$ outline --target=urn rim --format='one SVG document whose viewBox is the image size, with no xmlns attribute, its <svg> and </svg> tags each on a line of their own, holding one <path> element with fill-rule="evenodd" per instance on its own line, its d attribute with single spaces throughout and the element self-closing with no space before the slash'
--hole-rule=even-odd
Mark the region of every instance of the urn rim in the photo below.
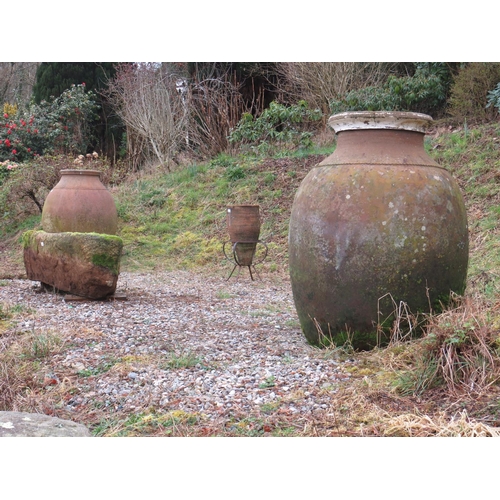
<svg viewBox="0 0 500 500">
<path fill-rule="evenodd" d="M 62 175 L 85 175 L 100 176 L 101 171 L 95 170 L 75 169 L 64 169 L 60 171 L 61 176 Z"/>
<path fill-rule="evenodd" d="M 337 133 L 349 130 L 368 130 L 375 129 L 379 130 L 383 129 L 390 130 L 406 130 L 424 133 L 429 129 L 433 120 L 431 116 L 422 113 L 410 112 L 386 111 L 352 111 L 336 114 L 331 116 L 328 121 L 329 126 Z"/>
<path fill-rule="evenodd" d="M 230 205 L 226 206 L 229 208 L 250 207 L 254 208 L 259 207 L 259 205 L 253 204 L 236 204 L 234 205 Z"/>
</svg>

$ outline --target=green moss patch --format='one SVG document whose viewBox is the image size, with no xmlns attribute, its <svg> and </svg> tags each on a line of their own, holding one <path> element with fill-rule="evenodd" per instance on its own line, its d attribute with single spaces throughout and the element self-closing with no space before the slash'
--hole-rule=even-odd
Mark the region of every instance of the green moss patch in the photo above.
<svg viewBox="0 0 500 500">
<path fill-rule="evenodd" d="M 103 267 L 108 269 L 114 274 L 118 274 L 119 267 L 119 263 L 116 257 L 106 254 L 99 253 L 101 254 L 94 254 L 92 257 L 92 263 L 97 266 Z"/>
</svg>

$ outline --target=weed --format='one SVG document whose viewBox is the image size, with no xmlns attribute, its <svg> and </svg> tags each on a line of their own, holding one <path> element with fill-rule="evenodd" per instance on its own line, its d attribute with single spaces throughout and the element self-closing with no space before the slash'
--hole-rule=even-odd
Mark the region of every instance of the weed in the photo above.
<svg viewBox="0 0 500 500">
<path fill-rule="evenodd" d="M 500 437 L 498 427 L 494 427 L 470 418 L 465 409 L 460 412 L 450 417 L 446 413 L 442 412 L 433 418 L 420 413 L 399 415 L 393 418 L 387 423 L 387 427 L 384 432 L 384 436 L 417 437 Z"/>
<path fill-rule="evenodd" d="M 23 304 L 15 304 L 9 308 L 13 315 L 18 314 L 27 313 L 27 314 L 35 312 L 34 311 L 34 310 Z"/>
<path fill-rule="evenodd" d="M 226 168 L 234 165 L 235 161 L 236 161 L 233 157 L 226 154 L 221 153 L 209 162 L 209 167 L 213 168 L 214 167 L 221 167 Z"/>
<path fill-rule="evenodd" d="M 431 356 L 427 357 L 421 357 L 417 360 L 412 369 L 399 375 L 394 384 L 399 393 L 405 396 L 413 395 L 414 396 L 420 396 L 426 391 L 438 385 L 443 381 L 438 378 L 438 367 L 437 360 Z"/>
<path fill-rule="evenodd" d="M 333 341 L 334 337 L 330 329 L 330 325 L 328 325 L 329 332 L 325 334 L 321 326 L 317 320 L 313 317 L 313 322 L 318 333 L 318 339 L 317 348 L 322 351 L 322 357 L 333 358 L 348 356 L 352 355 L 355 351 L 353 343 L 354 334 L 350 329 L 346 327 L 345 331 L 338 334 L 335 338 L 338 339 L 338 344 Z"/>
<path fill-rule="evenodd" d="M 77 372 L 77 375 L 81 377 L 87 377 L 96 376 L 105 373 L 111 369 L 111 368 L 117 364 L 117 360 L 105 360 L 97 365 L 97 366 L 81 370 Z"/>
<path fill-rule="evenodd" d="M 2 348 L 0 352 L 0 410 L 8 411 L 16 407 L 23 411 L 31 411 L 39 405 L 36 398 L 28 397 L 29 394 L 35 394 L 42 378 L 41 371 L 42 365 L 50 355 L 60 351 L 63 343 L 59 337 L 49 332 L 45 333 L 27 332 L 11 332 L 6 338 L 2 337 Z"/>
<path fill-rule="evenodd" d="M 253 310 L 248 314 L 252 317 L 268 317 L 272 314 L 268 311 L 264 310 Z"/>
<path fill-rule="evenodd" d="M 234 181 L 242 179 L 245 177 L 245 173 L 244 169 L 240 166 L 236 165 L 237 166 L 232 166 L 226 169 L 225 176 L 229 181 Z"/>
<path fill-rule="evenodd" d="M 289 354 L 284 354 L 282 357 L 282 363 L 287 364 L 293 363 L 295 359 L 294 357 Z"/>
<path fill-rule="evenodd" d="M 255 437 L 262 436 L 265 432 L 264 428 L 266 427 L 264 421 L 261 419 L 253 417 L 248 417 L 240 420 L 236 422 L 232 422 L 229 426 L 229 430 L 233 431 L 239 436 Z"/>
<path fill-rule="evenodd" d="M 190 352 L 178 354 L 172 352 L 169 356 L 164 369 L 177 369 L 193 367 L 193 366 L 202 365 L 202 359 Z"/>
<path fill-rule="evenodd" d="M 297 431 L 294 427 L 284 426 L 283 427 L 279 427 L 272 429 L 271 434 L 274 437 L 291 437 L 297 435 Z"/>
<path fill-rule="evenodd" d="M 62 339 L 57 335 L 50 332 L 46 333 L 34 333 L 29 335 L 29 340 L 23 347 L 21 354 L 22 357 L 29 360 L 43 359 L 60 350 L 63 343 Z"/>
<path fill-rule="evenodd" d="M 12 313 L 10 307 L 7 305 L 3 303 L 0 303 L 0 321 L 9 319 L 12 317 Z"/>
<path fill-rule="evenodd" d="M 259 388 L 261 389 L 265 389 L 274 387 L 275 385 L 275 380 L 276 380 L 274 376 L 268 376 L 263 383 L 259 384 Z"/>
<path fill-rule="evenodd" d="M 377 326 L 377 347 L 381 347 L 385 345 L 391 345 L 410 340 L 421 334 L 423 324 L 426 322 L 423 316 L 411 312 L 408 306 L 404 301 L 396 302 L 390 293 L 388 293 L 378 299 L 378 314 L 379 320 Z M 392 304 L 392 310 L 390 314 L 381 320 L 380 304 L 388 297 Z"/>
<path fill-rule="evenodd" d="M 135 436 L 168 435 L 181 434 L 179 427 L 192 426 L 198 423 L 201 419 L 200 415 L 186 412 L 182 410 L 174 410 L 164 414 L 153 412 L 133 414 L 121 421 L 115 422 L 105 419 L 98 423 L 92 430 L 93 436 L 114 436 L 118 437 Z"/>
<path fill-rule="evenodd" d="M 276 180 L 276 175 L 272 172 L 268 172 L 264 175 L 263 182 L 268 185 L 273 185 Z"/>
<path fill-rule="evenodd" d="M 279 401 L 275 401 L 273 402 L 265 403 L 262 405 L 260 407 L 261 412 L 265 414 L 271 414 L 275 412 L 280 408 L 281 402 Z"/>
<path fill-rule="evenodd" d="M 16 315 L 19 315 L 24 313 L 28 314 L 34 312 L 34 310 L 23 304 L 15 304 L 11 305 L 3 303 L 0 303 L 0 320 L 4 320 L 9 319 Z"/>
</svg>

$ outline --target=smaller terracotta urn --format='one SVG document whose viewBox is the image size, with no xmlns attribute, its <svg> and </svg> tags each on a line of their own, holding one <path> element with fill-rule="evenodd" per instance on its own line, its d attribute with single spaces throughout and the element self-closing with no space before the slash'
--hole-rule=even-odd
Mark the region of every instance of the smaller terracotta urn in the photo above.
<svg viewBox="0 0 500 500">
<path fill-rule="evenodd" d="M 118 218 L 116 206 L 111 194 L 100 181 L 100 172 L 93 170 L 77 170 L 69 169 L 61 171 L 61 177 L 59 182 L 49 193 L 44 204 L 42 214 L 42 226 L 45 231 L 51 233 L 67 232 L 94 233 L 116 235 Z"/>
<path fill-rule="evenodd" d="M 237 264 L 241 266 L 251 266 L 259 238 L 260 232 L 260 218 L 258 205 L 235 205 L 227 208 L 227 223 L 230 240 L 232 244 L 234 257 Z"/>
</svg>

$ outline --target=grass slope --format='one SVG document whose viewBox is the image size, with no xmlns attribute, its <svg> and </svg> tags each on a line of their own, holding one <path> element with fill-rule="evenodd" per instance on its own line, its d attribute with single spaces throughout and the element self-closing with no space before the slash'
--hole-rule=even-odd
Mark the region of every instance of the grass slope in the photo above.
<svg viewBox="0 0 500 500">
<path fill-rule="evenodd" d="M 301 181 L 310 169 L 327 155 L 328 152 L 278 158 L 261 158 L 243 155 L 235 157 L 221 155 L 208 163 L 192 165 L 175 173 L 142 175 L 117 188 L 114 192 L 120 218 L 119 235 L 123 238 L 125 246 L 123 265 L 128 270 L 191 268 L 199 265 L 212 270 L 223 269 L 225 259 L 222 249 L 223 244 L 229 239 L 226 224 L 226 208 L 231 205 L 242 204 L 254 204 L 260 206 L 261 236 L 270 249 L 261 269 L 268 272 L 287 271 L 287 248 L 288 220 L 294 195 Z"/>
</svg>

